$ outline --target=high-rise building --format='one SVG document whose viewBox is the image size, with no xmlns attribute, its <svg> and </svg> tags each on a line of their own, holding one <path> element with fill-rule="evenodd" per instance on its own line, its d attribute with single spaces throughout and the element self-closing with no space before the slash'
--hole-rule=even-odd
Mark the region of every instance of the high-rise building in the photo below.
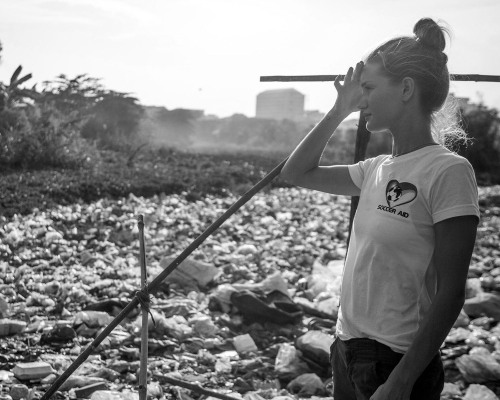
<svg viewBox="0 0 500 400">
<path fill-rule="evenodd" d="M 277 120 L 287 119 L 296 121 L 304 118 L 304 106 L 305 96 L 295 89 L 290 88 L 288 89 L 283 89 L 269 90 L 262 92 L 257 95 L 256 108 L 256 118 L 274 119 Z"/>
</svg>

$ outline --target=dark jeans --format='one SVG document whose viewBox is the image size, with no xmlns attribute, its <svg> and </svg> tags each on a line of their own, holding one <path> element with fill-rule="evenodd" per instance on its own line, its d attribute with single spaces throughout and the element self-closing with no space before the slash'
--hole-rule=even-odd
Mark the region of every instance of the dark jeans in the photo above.
<svg viewBox="0 0 500 400">
<path fill-rule="evenodd" d="M 383 384 L 403 356 L 403 354 L 395 352 L 385 345 L 371 339 L 363 338 L 344 341 L 337 338 L 331 346 L 330 358 L 333 370 L 334 400 L 368 400 L 378 387 Z M 411 400 L 439 400 L 444 384 L 444 370 L 439 352 L 431 361 L 415 383 L 411 393 Z"/>
</svg>

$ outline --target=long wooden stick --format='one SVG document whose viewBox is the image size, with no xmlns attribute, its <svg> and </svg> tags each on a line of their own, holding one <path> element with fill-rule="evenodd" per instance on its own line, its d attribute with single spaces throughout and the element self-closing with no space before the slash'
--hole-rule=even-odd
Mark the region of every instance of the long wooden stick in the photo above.
<svg viewBox="0 0 500 400">
<path fill-rule="evenodd" d="M 147 296 L 155 293 L 158 288 L 168 275 L 174 271 L 178 266 L 182 262 L 231 216 L 246 203 L 257 193 L 277 176 L 278 176 L 287 160 L 288 156 L 270 172 L 236 201 L 213 223 L 200 235 L 178 256 L 149 284 L 146 292 L 143 288 L 130 302 L 87 347 L 63 373 L 57 378 L 46 392 L 42 395 L 41 400 L 48 400 L 71 375 L 89 356 L 97 347 L 111 332 L 139 303 L 139 296 Z"/>
<path fill-rule="evenodd" d="M 141 304 L 141 314 L 142 319 L 141 336 L 140 368 L 139 385 L 138 390 L 139 396 L 139 400 L 147 400 L 147 380 L 148 358 L 148 314 L 149 310 L 147 304 Z M 144 230 L 144 222 L 143 215 L 139 215 L 138 220 L 140 251 L 139 255 L 141 271 L 141 289 L 144 291 L 147 285 L 147 277 L 145 251 Z"/>
<path fill-rule="evenodd" d="M 175 378 L 171 376 L 165 375 L 154 374 L 153 376 L 161 382 L 163 381 L 173 385 L 182 387 L 188 389 L 197 393 L 211 397 L 218 398 L 224 400 L 238 400 L 238 398 L 230 396 L 212 390 L 204 389 L 201 385 L 188 382 Z"/>
<path fill-rule="evenodd" d="M 366 128 L 366 122 L 363 113 L 360 113 L 358 124 L 355 146 L 354 159 L 354 164 L 365 159 L 366 155 L 367 146 L 368 146 L 371 134 Z M 351 234 L 354 217 L 358 206 L 359 200 L 359 196 L 351 196 L 351 204 L 349 224 L 348 233 L 347 244 L 347 248 L 348 248 L 350 241 Z"/>
<path fill-rule="evenodd" d="M 337 77 L 340 77 L 340 80 L 344 80 L 345 75 L 298 75 L 294 76 L 286 75 L 275 75 L 271 76 L 260 76 L 260 82 L 307 82 L 334 81 Z M 465 74 L 451 74 L 449 78 L 453 81 L 487 82 L 500 82 L 500 76 L 496 75 Z"/>
</svg>

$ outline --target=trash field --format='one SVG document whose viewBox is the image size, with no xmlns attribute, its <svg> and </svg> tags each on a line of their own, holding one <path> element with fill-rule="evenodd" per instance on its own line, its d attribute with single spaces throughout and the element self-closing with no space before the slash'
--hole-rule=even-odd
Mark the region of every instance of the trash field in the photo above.
<svg viewBox="0 0 500 400">
<path fill-rule="evenodd" d="M 349 198 L 292 188 L 261 192 L 227 221 L 165 280 L 151 299 L 149 322 L 148 398 L 189 400 L 209 398 L 259 400 L 263 399 L 332 398 L 331 370 L 329 364 L 329 348 L 333 340 L 349 217 Z M 190 203 L 183 194 L 142 198 L 131 195 L 118 201 L 105 199 L 88 204 L 76 204 L 4 219 L 0 228 L 0 383 L 2 400 L 38 399 L 92 341 L 134 297 L 141 288 L 137 215 L 144 215 L 147 269 L 149 282 L 238 198 L 209 196 Z M 441 348 L 447 377 L 442 399 L 497 399 L 500 389 L 500 187 L 480 188 L 482 218 L 467 283 L 467 298 L 461 314 Z M 95 400 L 136 399 L 140 364 L 141 316 L 138 306 L 99 346 L 55 394 L 56 399 L 88 398 Z"/>
</svg>

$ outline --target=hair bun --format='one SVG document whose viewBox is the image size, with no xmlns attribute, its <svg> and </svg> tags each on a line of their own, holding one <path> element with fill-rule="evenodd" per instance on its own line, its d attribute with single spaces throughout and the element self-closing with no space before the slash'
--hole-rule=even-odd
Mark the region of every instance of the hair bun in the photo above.
<svg viewBox="0 0 500 400">
<path fill-rule="evenodd" d="M 424 45 L 439 51 L 444 51 L 446 43 L 444 32 L 448 33 L 448 31 L 443 27 L 439 25 L 433 20 L 429 18 L 421 18 L 415 25 L 413 31 L 418 41 Z"/>
</svg>

